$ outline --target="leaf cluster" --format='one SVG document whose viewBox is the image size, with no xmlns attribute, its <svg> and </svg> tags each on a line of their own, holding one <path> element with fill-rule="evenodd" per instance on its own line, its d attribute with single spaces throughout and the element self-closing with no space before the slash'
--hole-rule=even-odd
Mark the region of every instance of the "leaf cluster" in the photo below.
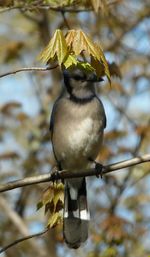
<svg viewBox="0 0 150 257">
<path fill-rule="evenodd" d="M 61 30 L 57 29 L 54 34 L 49 43 L 44 50 L 40 53 L 39 59 L 46 63 L 57 61 L 60 66 L 65 69 L 72 68 L 76 67 L 80 69 L 84 69 L 87 72 L 95 72 L 98 77 L 105 76 L 105 74 L 110 82 L 110 73 L 108 64 L 100 44 L 95 43 L 91 38 L 80 29 L 74 30 L 69 30 L 65 37 Z"/>
<path fill-rule="evenodd" d="M 62 220 L 62 215 L 61 210 L 63 209 L 64 201 L 64 187 L 62 183 L 58 183 L 54 182 L 56 183 L 51 183 L 49 187 L 45 190 L 40 201 L 38 202 L 37 206 L 37 210 L 38 210 L 43 207 L 45 208 L 45 215 L 48 211 L 50 214 L 48 221 L 47 226 L 47 227 L 52 228 L 59 224 Z"/>
</svg>

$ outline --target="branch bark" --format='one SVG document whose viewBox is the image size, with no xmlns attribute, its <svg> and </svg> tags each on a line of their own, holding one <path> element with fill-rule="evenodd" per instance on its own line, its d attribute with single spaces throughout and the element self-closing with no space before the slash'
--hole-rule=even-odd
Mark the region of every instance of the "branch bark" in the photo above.
<svg viewBox="0 0 150 257">
<path fill-rule="evenodd" d="M 92 7 L 86 8 L 81 8 L 69 7 L 69 5 L 67 6 L 58 7 L 54 7 L 50 5 L 46 4 L 26 4 L 21 5 L 8 7 L 3 8 L 5 9 L 0 10 L 0 13 L 2 13 L 13 10 L 32 11 L 36 9 L 37 11 L 37 9 L 42 10 L 51 10 L 57 12 L 63 12 L 61 11 L 66 12 L 74 13 L 83 12 L 89 12 L 94 11 Z M 118 2 L 115 0 L 113 2 L 113 0 L 106 4 L 109 6 L 114 5 Z"/>
<path fill-rule="evenodd" d="M 58 64 L 52 67 L 45 67 L 47 68 L 43 67 L 45 68 L 39 67 L 34 67 L 20 68 L 16 70 L 11 71 L 3 74 L 0 74 L 0 78 L 10 75 L 11 75 L 24 71 L 32 71 L 30 72 L 35 71 L 48 71 L 54 69 L 58 67 Z"/>
<path fill-rule="evenodd" d="M 97 171 L 97 170 L 93 168 L 91 169 L 81 170 L 75 171 L 77 170 L 65 170 L 55 173 L 57 174 L 51 173 L 45 174 L 26 178 L 10 182 L 6 184 L 2 185 L 0 185 L 0 192 L 3 192 L 17 188 L 26 186 L 34 184 L 42 183 L 56 180 L 70 178 L 84 177 L 88 176 L 101 175 L 101 171 Z M 140 164 L 145 162 L 149 162 L 150 160 L 150 154 L 146 154 L 146 155 L 141 156 L 127 160 L 108 165 L 104 166 L 103 167 L 103 174 L 106 174 L 116 170 L 127 168 L 132 166 Z"/>
<path fill-rule="evenodd" d="M 14 246 L 19 243 L 26 241 L 26 240 L 31 239 L 36 237 L 41 236 L 47 232 L 49 230 L 47 229 L 44 230 L 38 233 L 29 235 L 29 236 L 24 237 L 20 238 L 5 246 L 1 249 L 0 250 L 0 254 L 4 252 L 10 248 Z M 39 256 L 39 251 L 38 254 Z M 37 250 L 39 250 L 38 248 Z"/>
</svg>

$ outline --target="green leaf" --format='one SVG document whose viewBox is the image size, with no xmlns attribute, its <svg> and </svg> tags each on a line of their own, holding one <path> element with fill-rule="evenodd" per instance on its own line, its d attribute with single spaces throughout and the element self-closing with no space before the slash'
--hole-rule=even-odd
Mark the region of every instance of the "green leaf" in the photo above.
<svg viewBox="0 0 150 257">
<path fill-rule="evenodd" d="M 79 68 L 80 69 L 81 69 L 87 72 L 94 72 L 95 70 L 90 63 L 86 62 L 82 62 L 76 59 L 75 55 L 69 55 L 65 62 L 64 61 L 64 65 L 66 69 L 71 68 L 74 66 Z"/>
<path fill-rule="evenodd" d="M 77 67 L 80 69 L 82 69 L 87 72 L 94 72 L 95 70 L 91 65 L 90 63 L 86 62 L 82 62 L 78 61 L 77 63 Z"/>
<path fill-rule="evenodd" d="M 39 59 L 46 63 L 52 61 L 54 61 L 56 58 L 57 57 L 59 65 L 61 65 L 66 57 L 68 52 L 67 46 L 64 35 L 63 34 L 61 30 L 56 30 L 56 31 L 53 36 L 46 48 L 41 52 L 38 59 Z"/>
<path fill-rule="evenodd" d="M 69 54 L 67 58 L 64 63 L 63 63 L 66 69 L 67 69 L 73 65 L 75 65 L 76 67 L 77 63 L 76 56 L 71 54 Z"/>
<path fill-rule="evenodd" d="M 43 206 L 43 202 L 41 201 L 37 203 L 36 210 L 38 210 L 42 208 Z"/>
</svg>

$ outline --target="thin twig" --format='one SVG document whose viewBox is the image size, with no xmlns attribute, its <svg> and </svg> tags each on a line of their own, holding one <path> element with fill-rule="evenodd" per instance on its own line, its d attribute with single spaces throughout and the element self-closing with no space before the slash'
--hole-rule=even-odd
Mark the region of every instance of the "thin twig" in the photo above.
<svg viewBox="0 0 150 257">
<path fill-rule="evenodd" d="M 8 183 L 3 185 L 0 185 L 0 192 L 3 192 L 17 188 L 26 186 L 34 184 L 42 183 L 56 180 L 70 178 L 84 177 L 88 176 L 101 175 L 101 171 L 97 171 L 97 170 L 93 168 L 94 169 L 78 170 L 79 171 L 73 170 L 65 170 L 58 172 L 55 175 L 54 173 L 50 174 L 46 174 L 30 177 L 29 177 L 11 182 Z M 123 161 L 105 166 L 103 168 L 103 174 L 106 174 L 116 170 L 127 168 L 132 166 L 140 164 L 145 162 L 149 162 L 150 160 L 150 154 L 147 154 L 140 157 L 138 157 Z"/>
<path fill-rule="evenodd" d="M 17 9 L 26 11 L 30 10 L 39 9 L 51 10 L 57 12 L 71 12 L 75 13 L 82 12 L 89 12 L 93 11 L 93 8 L 91 7 L 87 8 L 81 7 L 76 7 L 69 4 L 65 6 L 56 6 L 56 7 L 46 4 L 36 3 L 32 3 L 34 4 L 27 4 L 15 6 L 6 7 L 0 10 L 0 14 L 1 13 Z M 119 3 L 115 0 L 107 3 L 108 6 L 111 6 L 117 4 L 115 3 Z"/>
<path fill-rule="evenodd" d="M 71 29 L 67 19 L 66 20 L 65 12 L 63 11 L 61 12 L 64 20 L 64 23 L 68 30 L 69 29 L 70 30 Z"/>
<path fill-rule="evenodd" d="M 73 8 L 57 7 L 53 7 L 49 5 L 45 5 L 37 6 L 31 5 L 29 6 L 16 6 L 5 8 L 0 10 L 0 13 L 4 13 L 8 11 L 15 10 L 21 10 L 26 11 L 30 10 L 30 11 L 35 9 L 44 10 L 51 10 L 57 12 L 68 12 L 73 13 L 86 12 L 90 12 L 94 10 L 91 8 Z"/>
<path fill-rule="evenodd" d="M 41 236 L 47 232 L 48 230 L 48 228 L 45 229 L 45 230 L 38 233 L 29 235 L 30 236 L 23 237 L 19 239 L 18 239 L 11 243 L 7 245 L 0 249 L 0 254 L 4 252 L 8 249 L 12 247 L 17 244 L 29 239 L 36 237 Z"/>
<path fill-rule="evenodd" d="M 20 237 L 26 237 L 30 235 L 29 230 L 27 226 L 20 215 L 8 204 L 8 199 L 2 196 L 0 196 L 0 210 L 2 210 L 4 214 L 9 220 L 13 225 L 15 227 L 15 231 L 18 231 L 20 235 Z M 29 242 L 29 247 L 31 247 L 36 256 L 37 254 L 38 256 L 39 257 L 45 257 L 44 251 L 45 250 L 41 248 L 39 244 L 38 246 L 35 238 L 32 238 Z M 2 246 L 1 244 L 1 246 L 0 249 Z"/>
<path fill-rule="evenodd" d="M 83 7 L 73 6 L 69 4 L 65 6 L 56 6 L 56 7 L 51 5 L 38 3 L 34 3 L 32 4 L 26 4 L 15 6 L 6 7 L 2 9 L 1 7 L 0 12 L 1 13 L 2 13 L 13 10 L 17 9 L 25 11 L 31 11 L 39 9 L 40 10 L 51 10 L 55 12 L 68 12 L 73 13 L 86 12 L 90 12 L 95 10 L 91 7 L 87 8 Z M 107 6 L 112 6 L 119 3 L 115 0 L 107 3 Z"/>
<path fill-rule="evenodd" d="M 52 67 L 48 67 L 44 68 L 40 67 L 31 67 L 27 68 L 29 67 L 25 68 L 22 68 L 8 72 L 0 75 L 0 78 L 10 75 L 16 74 L 16 73 L 24 71 L 32 71 L 30 72 L 35 71 L 46 71 L 54 69 L 58 67 L 58 64 Z"/>
<path fill-rule="evenodd" d="M 15 6 L 11 6 L 13 7 L 7 7 L 2 9 L 1 7 L 0 11 L 0 15 L 2 13 L 4 13 L 8 11 L 20 9 L 22 9 L 22 7 L 18 6 L 19 7 Z"/>
</svg>

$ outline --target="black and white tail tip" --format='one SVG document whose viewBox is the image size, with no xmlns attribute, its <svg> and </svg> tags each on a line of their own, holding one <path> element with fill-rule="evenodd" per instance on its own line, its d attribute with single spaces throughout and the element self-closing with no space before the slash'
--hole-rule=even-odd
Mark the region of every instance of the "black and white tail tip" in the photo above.
<svg viewBox="0 0 150 257">
<path fill-rule="evenodd" d="M 86 188 L 86 182 L 83 178 L 80 184 L 80 187 L 77 187 L 71 186 L 71 183 L 65 182 L 65 196 L 64 207 L 63 228 L 64 238 L 68 246 L 71 248 L 77 249 L 81 244 L 82 243 L 86 241 L 88 237 L 88 224 L 90 219 L 90 215 L 88 209 L 87 203 Z"/>
</svg>

